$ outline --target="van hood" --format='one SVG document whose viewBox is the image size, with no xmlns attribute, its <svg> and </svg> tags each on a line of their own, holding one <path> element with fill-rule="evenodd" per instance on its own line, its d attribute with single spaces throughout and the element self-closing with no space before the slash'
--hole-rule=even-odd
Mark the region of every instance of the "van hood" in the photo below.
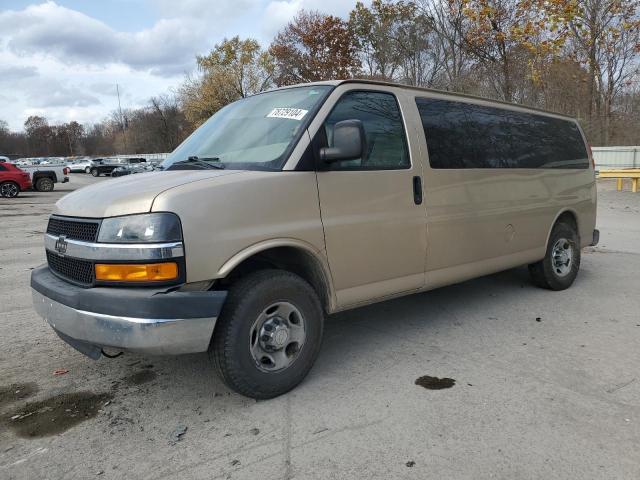
<svg viewBox="0 0 640 480">
<path fill-rule="evenodd" d="M 101 218 L 131 214 L 144 213 L 151 211 L 154 200 L 159 194 L 172 188 L 191 183 L 229 175 L 243 173 L 243 171 L 233 170 L 177 170 L 173 171 L 134 174 L 108 180 L 76 190 L 60 199 L 55 206 L 54 213 L 60 215 L 93 218 Z"/>
</svg>

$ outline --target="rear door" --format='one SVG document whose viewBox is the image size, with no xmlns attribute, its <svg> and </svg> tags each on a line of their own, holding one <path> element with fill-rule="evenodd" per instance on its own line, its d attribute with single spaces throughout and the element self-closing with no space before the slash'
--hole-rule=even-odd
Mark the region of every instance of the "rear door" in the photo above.
<svg viewBox="0 0 640 480">
<path fill-rule="evenodd" d="M 324 145 L 332 146 L 333 126 L 339 121 L 353 119 L 362 121 L 366 137 L 366 150 L 361 159 L 320 165 L 317 173 L 319 196 L 327 253 L 336 291 L 338 308 L 417 289 L 423 287 L 426 250 L 426 225 L 421 183 L 422 168 L 417 155 L 411 156 L 411 148 L 397 96 L 392 92 L 372 89 L 365 85 L 339 87 L 335 93 L 339 98 L 317 133 Z"/>
</svg>

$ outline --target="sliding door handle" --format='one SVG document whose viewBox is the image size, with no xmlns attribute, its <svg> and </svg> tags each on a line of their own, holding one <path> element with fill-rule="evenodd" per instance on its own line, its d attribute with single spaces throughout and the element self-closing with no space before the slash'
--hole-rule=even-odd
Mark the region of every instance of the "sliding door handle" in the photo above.
<svg viewBox="0 0 640 480">
<path fill-rule="evenodd" d="M 422 184 L 421 177 L 419 176 L 414 176 L 413 179 L 413 190 L 414 202 L 416 205 L 420 205 L 422 203 L 423 199 L 422 188 Z"/>
</svg>

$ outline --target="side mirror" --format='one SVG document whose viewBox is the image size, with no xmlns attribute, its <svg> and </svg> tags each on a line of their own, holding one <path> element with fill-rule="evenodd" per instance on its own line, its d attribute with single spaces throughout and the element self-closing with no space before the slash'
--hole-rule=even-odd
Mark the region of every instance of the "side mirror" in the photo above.
<svg viewBox="0 0 640 480">
<path fill-rule="evenodd" d="M 361 120 L 352 119 L 338 122 L 334 125 L 333 138 L 333 147 L 325 147 L 320 149 L 320 159 L 328 163 L 339 161 L 353 160 L 361 158 L 364 150 L 365 138 L 364 129 Z"/>
</svg>

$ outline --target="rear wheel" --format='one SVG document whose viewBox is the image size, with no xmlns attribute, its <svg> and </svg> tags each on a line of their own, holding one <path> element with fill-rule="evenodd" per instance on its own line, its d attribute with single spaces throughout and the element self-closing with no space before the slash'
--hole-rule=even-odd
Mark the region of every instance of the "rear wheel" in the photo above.
<svg viewBox="0 0 640 480">
<path fill-rule="evenodd" d="M 581 258 L 579 237 L 575 226 L 571 223 L 560 222 L 555 225 L 550 236 L 544 259 L 536 263 L 529 265 L 529 271 L 535 284 L 541 287 L 553 290 L 563 290 L 571 286 L 578 274 Z"/>
<path fill-rule="evenodd" d="M 99 175 L 99 170 L 98 172 L 97 168 L 92 168 L 90 171 L 91 175 L 95 177 L 98 177 Z"/>
<path fill-rule="evenodd" d="M 86 174 L 89 174 L 91 172 L 91 168 L 90 167 L 86 167 L 84 171 L 85 171 Z"/>
<path fill-rule="evenodd" d="M 14 182 L 9 181 L 7 182 L 0 183 L 0 196 L 7 198 L 13 198 L 17 196 L 20 192 L 20 188 L 18 184 Z"/>
<path fill-rule="evenodd" d="M 47 177 L 42 177 L 37 180 L 35 186 L 36 191 L 47 192 L 53 191 L 54 187 L 54 183 L 53 180 Z"/>
<path fill-rule="evenodd" d="M 231 288 L 222 313 L 216 325 L 213 339 L 209 352 L 218 373 L 227 385 L 238 393 L 257 399 L 266 399 L 275 397 L 291 390 L 303 380 L 311 368 L 320 350 L 323 328 L 323 312 L 318 296 L 312 287 L 297 275 L 282 270 L 262 270 L 243 277 Z"/>
</svg>

